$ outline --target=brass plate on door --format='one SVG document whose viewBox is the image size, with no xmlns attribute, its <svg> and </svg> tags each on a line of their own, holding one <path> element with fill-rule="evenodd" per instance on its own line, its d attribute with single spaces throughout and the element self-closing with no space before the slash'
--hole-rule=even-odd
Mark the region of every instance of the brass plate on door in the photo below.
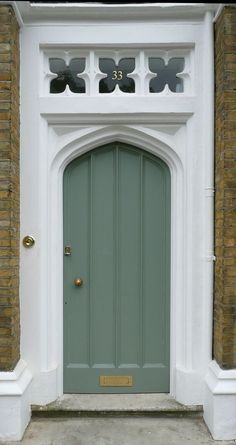
<svg viewBox="0 0 236 445">
<path fill-rule="evenodd" d="M 113 387 L 128 387 L 133 386 L 133 377 L 131 376 L 100 376 L 100 386 Z"/>
<path fill-rule="evenodd" d="M 64 247 L 64 255 L 66 256 L 70 256 L 71 254 L 71 246 L 68 245 Z"/>
</svg>

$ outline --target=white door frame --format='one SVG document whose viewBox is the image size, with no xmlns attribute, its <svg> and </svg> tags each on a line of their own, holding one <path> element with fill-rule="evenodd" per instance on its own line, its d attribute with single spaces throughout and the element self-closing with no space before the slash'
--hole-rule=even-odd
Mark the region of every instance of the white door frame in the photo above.
<svg viewBox="0 0 236 445">
<path fill-rule="evenodd" d="M 155 154 L 165 161 L 170 168 L 172 181 L 171 254 L 171 392 L 179 401 L 188 404 L 202 403 L 203 398 L 204 376 L 211 359 L 212 297 L 213 221 L 213 73 L 212 12 L 206 12 L 204 20 L 200 18 L 181 23 L 154 21 L 150 23 L 135 21 L 100 24 L 96 22 L 75 24 L 57 23 L 52 26 L 30 24 L 22 30 L 21 45 L 21 92 L 22 96 L 21 125 L 21 236 L 32 234 L 37 242 L 32 249 L 21 248 L 21 294 L 22 356 L 26 361 L 33 375 L 31 390 L 31 403 L 42 404 L 54 401 L 62 392 L 62 340 L 63 336 L 62 313 L 62 267 L 63 261 L 62 228 L 62 180 L 64 168 L 75 157 L 97 146 L 116 140 L 132 144 Z M 144 36 L 142 44 L 148 48 L 163 47 L 191 48 L 191 88 L 182 95 L 139 96 L 131 97 L 102 97 L 98 95 L 91 97 L 56 97 L 45 93 L 43 78 L 45 50 L 78 46 L 98 48 L 106 45 L 132 49 L 140 45 L 140 36 Z"/>
</svg>

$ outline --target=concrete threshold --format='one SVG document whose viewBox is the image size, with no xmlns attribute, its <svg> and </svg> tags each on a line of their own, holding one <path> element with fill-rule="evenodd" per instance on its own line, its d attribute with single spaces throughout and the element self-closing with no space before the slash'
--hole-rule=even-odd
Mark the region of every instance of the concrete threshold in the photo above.
<svg viewBox="0 0 236 445">
<path fill-rule="evenodd" d="M 122 417 L 126 416 L 159 417 L 202 417 L 202 405 L 187 406 L 178 403 L 174 398 L 167 394 L 79 394 L 66 394 L 59 398 L 54 402 L 43 406 L 37 405 L 32 405 L 32 417 L 98 417 L 113 416 Z"/>
</svg>

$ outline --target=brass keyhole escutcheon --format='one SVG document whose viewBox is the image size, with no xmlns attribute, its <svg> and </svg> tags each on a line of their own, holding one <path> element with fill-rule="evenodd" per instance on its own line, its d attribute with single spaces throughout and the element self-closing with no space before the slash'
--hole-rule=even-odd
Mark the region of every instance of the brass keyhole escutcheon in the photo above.
<svg viewBox="0 0 236 445">
<path fill-rule="evenodd" d="M 31 248 L 35 243 L 35 239 L 31 236 L 27 235 L 29 236 L 25 236 L 23 239 L 23 243 L 24 247 L 29 248 Z"/>
<path fill-rule="evenodd" d="M 78 278 L 74 280 L 74 282 L 75 286 L 79 287 L 83 285 L 83 280 L 80 278 Z"/>
</svg>

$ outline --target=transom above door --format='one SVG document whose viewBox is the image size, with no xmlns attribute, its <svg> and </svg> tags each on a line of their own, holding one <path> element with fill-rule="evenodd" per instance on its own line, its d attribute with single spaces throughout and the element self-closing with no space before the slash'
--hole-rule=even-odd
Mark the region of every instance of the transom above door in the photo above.
<svg viewBox="0 0 236 445">
<path fill-rule="evenodd" d="M 64 392 L 75 393 L 169 392 L 170 283 L 170 173 L 165 163 L 156 157 L 138 148 L 117 142 L 96 149 L 76 159 L 67 166 L 64 176 L 64 359 Z"/>
<path fill-rule="evenodd" d="M 163 95 L 183 97 L 189 94 L 192 88 L 191 66 L 192 62 L 191 55 L 191 48 L 177 48 L 169 46 L 165 48 L 161 47 L 137 49 L 138 48 L 110 50 L 102 48 L 96 50 L 87 48 L 62 48 L 58 47 L 43 49 L 43 64 L 42 79 L 44 95 L 62 96 L 93 96 L 100 97 L 106 95 L 110 96 L 115 95 L 124 97 L 139 96 L 158 96 Z"/>
</svg>

